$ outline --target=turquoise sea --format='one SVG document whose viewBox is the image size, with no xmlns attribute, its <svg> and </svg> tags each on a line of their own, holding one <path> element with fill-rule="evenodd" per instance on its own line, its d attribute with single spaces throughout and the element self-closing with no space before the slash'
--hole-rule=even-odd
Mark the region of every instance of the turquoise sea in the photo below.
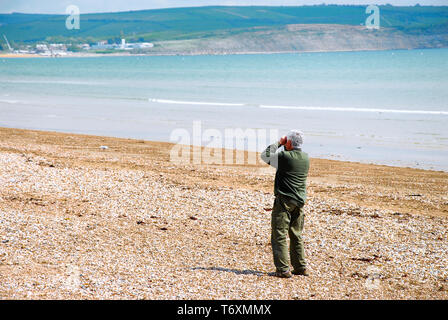
<svg viewBox="0 0 448 320">
<path fill-rule="evenodd" d="M 301 129 L 305 134 L 304 149 L 313 157 L 366 162 L 448 171 L 448 48 L 422 50 L 280 54 L 262 54 L 205 56 L 144 56 L 57 58 L 0 58 L 0 126 L 169 141 L 173 130 L 181 128 L 192 131 L 193 121 L 200 121 L 202 129 L 215 129 L 222 131 L 227 128 L 278 129 L 282 135 L 292 128 Z"/>
</svg>

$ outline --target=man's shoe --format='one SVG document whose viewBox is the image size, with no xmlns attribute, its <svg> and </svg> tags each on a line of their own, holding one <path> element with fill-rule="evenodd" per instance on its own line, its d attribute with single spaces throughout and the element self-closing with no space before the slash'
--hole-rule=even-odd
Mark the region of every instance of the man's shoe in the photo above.
<svg viewBox="0 0 448 320">
<path fill-rule="evenodd" d="M 282 272 L 278 271 L 277 270 L 274 274 L 274 276 L 282 278 L 291 278 L 292 276 L 291 272 L 289 271 Z"/>
<path fill-rule="evenodd" d="M 309 273 L 307 269 L 303 269 L 301 270 L 297 270 L 299 271 L 294 270 L 293 269 L 292 274 L 296 275 L 309 276 Z"/>
</svg>

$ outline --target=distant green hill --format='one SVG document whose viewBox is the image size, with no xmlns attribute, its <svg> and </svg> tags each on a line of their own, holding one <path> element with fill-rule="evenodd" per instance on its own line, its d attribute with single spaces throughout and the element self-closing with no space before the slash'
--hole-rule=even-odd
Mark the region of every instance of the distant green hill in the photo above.
<svg viewBox="0 0 448 320">
<path fill-rule="evenodd" d="M 112 13 L 81 14 L 81 28 L 77 30 L 66 30 L 65 25 L 66 15 L 26 14 L 17 13 L 7 14 L 0 14 L 0 34 L 6 34 L 9 40 L 16 43 L 31 43 L 44 40 L 58 42 L 94 42 L 100 40 L 116 41 L 123 36 L 129 41 L 158 41 L 196 39 L 214 37 L 216 33 L 223 32 L 237 34 L 255 27 L 278 27 L 290 24 L 334 24 L 358 26 L 364 24 L 366 17 L 366 6 L 351 6 L 322 5 L 293 7 L 285 6 L 216 6 L 147 10 Z M 381 16 L 381 26 L 392 28 L 408 33 L 448 33 L 448 7 L 417 6 L 408 7 L 380 6 Z"/>
</svg>

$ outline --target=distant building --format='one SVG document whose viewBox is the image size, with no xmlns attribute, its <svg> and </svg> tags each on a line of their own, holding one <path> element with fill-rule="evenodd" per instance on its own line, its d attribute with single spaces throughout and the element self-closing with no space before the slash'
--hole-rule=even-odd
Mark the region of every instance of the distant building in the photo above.
<svg viewBox="0 0 448 320">
<path fill-rule="evenodd" d="M 108 44 L 107 41 L 100 41 L 96 43 L 96 44 L 89 47 L 88 45 L 82 45 L 83 50 L 103 50 L 107 49 L 124 50 L 143 49 L 155 47 L 153 43 L 146 42 L 132 43 L 128 43 L 127 44 L 126 39 L 122 38 L 120 44 Z"/>
<path fill-rule="evenodd" d="M 112 49 L 117 45 L 113 44 L 108 44 L 107 41 L 100 41 L 90 47 L 93 50 L 97 50 Z"/>
<path fill-rule="evenodd" d="M 65 51 L 66 49 L 66 45 L 64 44 L 56 44 L 52 43 L 54 44 L 49 44 L 50 51 L 51 50 L 61 50 Z"/>
<path fill-rule="evenodd" d="M 120 49 L 124 50 L 141 49 L 150 48 L 154 47 L 153 43 L 146 42 L 132 43 L 126 43 L 126 41 L 127 40 L 123 39 L 121 41 Z"/>
<path fill-rule="evenodd" d="M 141 43 L 136 43 L 134 44 L 134 48 L 138 48 L 141 49 L 146 48 L 150 48 L 154 47 L 154 44 L 153 43 L 143 42 Z"/>
<path fill-rule="evenodd" d="M 45 44 L 36 44 L 36 52 L 40 53 L 41 52 L 49 51 L 49 49 L 47 45 Z"/>
<path fill-rule="evenodd" d="M 35 54 L 36 53 L 37 53 L 42 56 L 63 56 L 67 55 L 67 48 L 65 44 L 58 44 L 54 43 L 52 44 L 36 44 Z"/>
</svg>

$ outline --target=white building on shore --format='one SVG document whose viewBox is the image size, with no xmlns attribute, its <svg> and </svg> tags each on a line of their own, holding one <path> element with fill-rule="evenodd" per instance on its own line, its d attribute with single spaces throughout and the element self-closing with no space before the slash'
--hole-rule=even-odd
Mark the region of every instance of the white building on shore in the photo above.
<svg viewBox="0 0 448 320">
<path fill-rule="evenodd" d="M 132 43 L 126 43 L 126 41 L 125 39 L 121 39 L 121 43 L 120 48 L 122 50 L 124 50 L 143 49 L 155 47 L 153 43 L 146 42 Z"/>
</svg>

